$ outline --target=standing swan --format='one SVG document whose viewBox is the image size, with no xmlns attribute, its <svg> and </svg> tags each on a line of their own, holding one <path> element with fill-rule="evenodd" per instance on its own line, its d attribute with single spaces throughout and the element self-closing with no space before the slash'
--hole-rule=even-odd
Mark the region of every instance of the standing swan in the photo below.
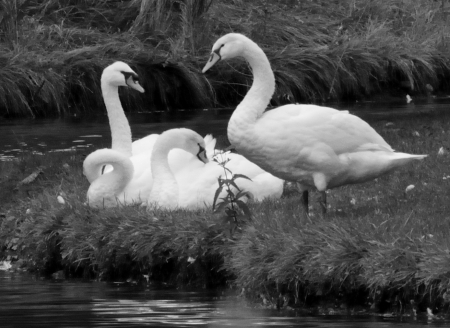
<svg viewBox="0 0 450 328">
<path fill-rule="evenodd" d="M 275 80 L 269 61 L 260 47 L 250 39 L 240 34 L 230 33 L 218 39 L 214 45 L 209 60 L 203 69 L 203 73 L 220 60 L 225 60 L 240 56 L 247 60 L 253 71 L 254 81 L 246 96 L 237 107 L 230 119 L 227 132 L 230 142 L 243 155 L 267 171 L 280 178 L 295 182 L 302 193 L 303 206 L 308 213 L 308 190 L 314 188 L 321 192 L 321 203 L 323 212 L 326 212 L 326 190 L 344 185 L 364 182 L 378 177 L 413 160 L 423 159 L 427 155 L 414 155 L 403 153 L 396 153 L 375 130 L 364 121 L 354 115 L 331 108 L 313 105 L 286 105 L 264 112 L 274 92 Z"/>
<path fill-rule="evenodd" d="M 205 153 L 205 144 L 203 138 L 192 130 L 182 128 L 168 130 L 162 133 L 153 147 L 151 165 L 153 177 L 153 186 L 147 203 L 170 209 L 181 208 L 194 209 L 207 207 L 212 205 L 215 192 L 219 186 L 217 178 L 224 175 L 223 168 L 213 161 L 209 162 Z M 248 176 L 252 181 L 240 178 L 235 181 L 239 188 L 250 192 L 254 199 L 261 200 L 267 197 L 280 198 L 283 190 L 283 181 L 266 172 L 240 155 L 234 154 L 223 154 L 230 159 L 231 166 L 241 174 Z M 168 154 L 175 148 L 180 148 L 191 154 L 192 158 L 197 158 L 197 161 L 191 161 L 189 165 L 174 174 L 169 166 Z"/>
</svg>

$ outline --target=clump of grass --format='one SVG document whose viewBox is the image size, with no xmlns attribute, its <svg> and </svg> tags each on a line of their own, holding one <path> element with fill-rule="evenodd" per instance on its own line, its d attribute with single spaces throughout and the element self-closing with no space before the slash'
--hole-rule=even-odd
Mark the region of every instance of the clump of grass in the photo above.
<svg viewBox="0 0 450 328">
<path fill-rule="evenodd" d="M 229 238 L 239 226 L 241 220 L 246 219 L 250 219 L 251 215 L 250 211 L 247 205 L 243 200 L 244 198 L 249 196 L 248 192 L 239 188 L 235 181 L 237 179 L 245 179 L 252 180 L 243 174 L 234 173 L 226 166 L 230 159 L 226 157 L 226 155 L 218 153 L 214 156 L 213 161 L 223 168 L 224 173 L 224 177 L 220 176 L 218 179 L 218 187 L 215 193 L 213 203 L 213 211 L 217 213 L 226 212 L 222 217 L 224 223 L 225 229 L 224 231 Z M 224 189 L 226 193 L 225 196 L 220 197 Z"/>
<path fill-rule="evenodd" d="M 62 2 L 48 0 L 39 2 L 31 1 L 4 2 L 2 6 L 7 14 L 1 19 L 4 49 L 0 57 L 5 63 L 1 81 L 0 112 L 5 115 L 30 116 L 64 115 L 68 113 L 87 112 L 103 109 L 98 86 L 100 71 L 113 60 L 124 60 L 139 68 L 150 91 L 145 96 L 125 93 L 126 110 L 149 111 L 148 107 L 169 110 L 218 106 L 234 107 L 246 93 L 253 79 L 245 63 L 213 70 L 204 78 L 199 70 L 206 60 L 212 44 L 216 38 L 231 31 L 244 33 L 261 45 L 269 57 L 277 80 L 277 89 L 271 105 L 295 102 L 310 102 L 367 98 L 385 92 L 404 96 L 405 88 L 408 93 L 426 94 L 428 84 L 437 92 L 447 92 L 449 87 L 450 61 L 447 55 L 449 29 L 442 3 L 426 1 L 350 1 L 326 3 L 282 1 L 270 2 L 261 0 L 222 2 L 203 0 L 173 2 L 160 0 L 116 2 L 87 0 Z"/>
</svg>

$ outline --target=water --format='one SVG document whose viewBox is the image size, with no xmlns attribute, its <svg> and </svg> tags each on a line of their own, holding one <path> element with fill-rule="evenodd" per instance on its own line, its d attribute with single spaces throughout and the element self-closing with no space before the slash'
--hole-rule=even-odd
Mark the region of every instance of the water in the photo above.
<svg viewBox="0 0 450 328">
<path fill-rule="evenodd" d="M 292 311 L 287 312 L 272 310 L 251 308 L 233 295 L 227 296 L 224 292 L 216 291 L 165 290 L 142 286 L 128 286 L 121 284 L 94 282 L 60 281 L 43 280 L 30 275 L 5 272 L 0 272 L 0 327 L 6 328 L 13 327 L 118 327 L 268 327 L 278 327 L 329 328 L 333 327 L 370 328 L 419 327 L 425 325 L 433 327 L 448 327 L 449 323 L 439 319 L 430 319 L 423 317 L 418 319 L 408 318 L 401 319 L 377 316 L 316 316 L 298 316 Z"/>
<path fill-rule="evenodd" d="M 88 152 L 94 149 L 107 147 L 111 147 L 111 135 L 107 115 L 102 116 L 78 117 L 72 117 L 53 119 L 21 119 L 0 121 L 0 160 L 5 160 L 13 158 L 24 152 L 32 152 L 39 153 L 47 151 L 63 151 L 84 150 Z M 216 136 L 225 134 L 230 111 L 207 110 L 209 111 L 181 112 L 173 114 L 163 113 L 148 113 L 127 115 L 132 131 L 134 141 L 152 133 L 160 133 L 171 128 L 188 127 L 203 135 L 212 133 Z"/>
<path fill-rule="evenodd" d="M 70 117 L 62 119 L 44 119 L 0 120 L 0 160 L 5 160 L 16 157 L 23 152 L 31 152 L 83 150 L 87 153 L 97 148 L 110 147 L 111 139 L 107 115 L 92 117 Z M 134 139 L 138 139 L 152 133 L 159 133 L 170 128 L 183 127 L 191 128 L 202 135 L 212 133 L 215 137 L 226 135 L 226 125 L 233 110 L 201 110 L 194 112 L 180 112 L 173 114 L 166 113 L 136 114 L 128 115 Z M 418 113 L 434 111 L 450 111 L 450 98 L 430 98 L 415 101 L 408 104 L 404 100 L 388 103 L 360 103 L 329 105 L 341 109 L 347 109 L 369 121 L 393 116 L 412 115 Z M 219 149 L 221 144 L 219 139 Z"/>
</svg>

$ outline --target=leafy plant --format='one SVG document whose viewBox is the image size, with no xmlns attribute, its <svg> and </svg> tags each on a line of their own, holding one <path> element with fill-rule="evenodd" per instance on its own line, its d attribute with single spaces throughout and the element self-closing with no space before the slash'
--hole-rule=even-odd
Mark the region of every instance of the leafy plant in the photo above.
<svg viewBox="0 0 450 328">
<path fill-rule="evenodd" d="M 251 181 L 251 179 L 242 174 L 235 174 L 225 166 L 231 160 L 223 152 L 214 157 L 213 161 L 217 162 L 224 170 L 224 179 L 221 175 L 218 179 L 219 185 L 214 195 L 213 210 L 216 214 L 224 210 L 225 214 L 222 218 L 225 225 L 228 225 L 229 228 L 224 230 L 228 237 L 231 237 L 235 230 L 239 228 L 239 220 L 251 218 L 251 213 L 246 203 L 242 199 L 251 195 L 248 192 L 240 189 L 236 183 L 235 180 L 239 178 L 247 179 Z M 226 192 L 226 196 L 220 197 L 224 189 Z"/>
</svg>

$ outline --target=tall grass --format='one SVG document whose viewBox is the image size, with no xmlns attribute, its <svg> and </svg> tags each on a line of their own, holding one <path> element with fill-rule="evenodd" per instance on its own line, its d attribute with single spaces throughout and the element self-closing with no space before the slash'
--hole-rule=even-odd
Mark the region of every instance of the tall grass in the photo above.
<svg viewBox="0 0 450 328">
<path fill-rule="evenodd" d="M 122 60 L 132 63 L 145 77 L 144 84 L 148 86 L 150 93 L 142 95 L 123 93 L 126 110 L 176 109 L 212 106 L 235 106 L 243 97 L 251 84 L 252 77 L 245 63 L 220 65 L 203 77 L 200 71 L 216 38 L 231 31 L 244 33 L 256 41 L 267 53 L 277 80 L 277 89 L 272 101 L 272 106 L 294 101 L 309 102 L 321 102 L 333 99 L 366 99 L 383 92 L 404 96 L 404 86 L 409 85 L 408 93 L 425 94 L 430 84 L 436 92 L 447 92 L 450 87 L 449 26 L 447 22 L 450 10 L 446 3 L 427 1 L 384 1 L 350 0 L 328 3 L 285 1 L 228 1 L 196 0 L 174 1 L 161 0 L 99 1 L 88 0 L 59 2 L 54 0 L 32 1 L 14 0 L 0 3 L 5 14 L 0 19 L 1 41 L 4 46 L 0 56 L 7 64 L 0 73 L 5 75 L 5 83 L 1 78 L 0 112 L 5 115 L 34 116 L 54 115 L 103 109 L 98 86 L 98 80 L 102 69 L 115 60 Z M 10 71 L 10 62 L 20 66 Z"/>
</svg>

